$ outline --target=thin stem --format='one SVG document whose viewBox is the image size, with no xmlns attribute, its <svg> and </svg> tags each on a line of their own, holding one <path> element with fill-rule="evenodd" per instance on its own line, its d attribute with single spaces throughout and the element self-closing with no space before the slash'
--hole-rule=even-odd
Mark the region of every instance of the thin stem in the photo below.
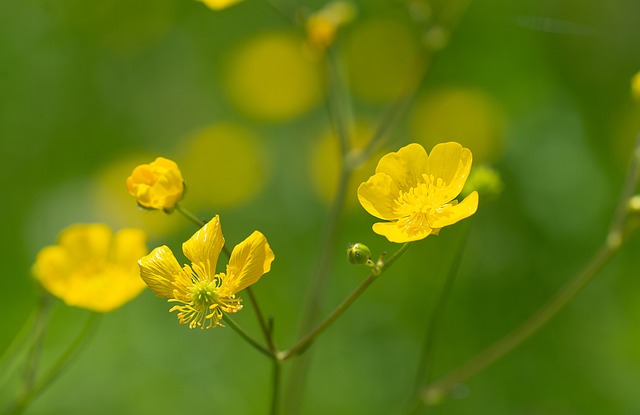
<svg viewBox="0 0 640 415">
<path fill-rule="evenodd" d="M 262 312 L 260 308 L 256 297 L 251 287 L 248 287 L 245 289 L 248 294 L 256 315 L 259 324 L 269 348 L 274 355 L 277 349 L 274 342 L 272 334 L 272 330 L 268 328 L 266 321 Z"/>
<path fill-rule="evenodd" d="M 459 244 L 446 277 L 444 284 L 435 304 L 426 330 L 416 378 L 414 394 L 418 393 L 420 387 L 430 381 L 433 363 L 435 361 L 434 354 L 434 350 L 435 338 L 441 323 L 446 305 L 452 291 L 453 286 L 461 264 L 463 255 L 468 239 L 470 225 L 472 218 L 460 225 L 465 226 L 462 230 L 464 239 Z"/>
<path fill-rule="evenodd" d="M 380 273 L 370 273 L 326 318 L 313 329 L 300 339 L 295 345 L 288 349 L 279 353 L 279 359 L 284 361 L 292 357 L 305 350 L 316 337 L 325 330 L 352 305 L 355 300 L 390 266 L 401 256 L 405 253 L 409 246 L 409 243 L 406 243 L 379 268 Z"/>
<path fill-rule="evenodd" d="M 337 136 L 340 144 L 341 159 L 344 160 L 350 149 L 349 134 L 351 119 L 351 110 L 350 101 L 344 92 L 346 89 L 340 63 L 334 48 L 328 48 L 326 52 L 327 81 L 328 87 L 327 93 L 328 111 Z M 349 168 L 344 162 L 344 167 Z"/>
<path fill-rule="evenodd" d="M 9 361 L 6 367 L 1 370 L 0 381 L 0 388 L 1 390 L 17 368 L 22 356 L 28 350 L 32 340 L 32 336 L 36 322 L 40 313 L 40 306 L 31 313 L 31 314 L 5 351 L 0 359 L 0 367 L 5 366 L 6 360 Z"/>
<path fill-rule="evenodd" d="M 207 221 L 199 218 L 190 211 L 183 207 L 181 204 L 177 203 L 175 206 L 175 210 L 177 211 L 194 224 L 195 224 L 196 227 L 200 228 L 207 224 Z"/>
<path fill-rule="evenodd" d="M 274 353 L 269 349 L 260 343 L 256 340 L 248 333 L 235 322 L 228 314 L 224 314 L 223 317 L 224 321 L 246 341 L 252 346 L 270 358 L 274 360 Z"/>
<path fill-rule="evenodd" d="M 452 391 L 459 384 L 469 379 L 514 349 L 539 330 L 561 310 L 596 276 L 622 246 L 624 242 L 637 228 L 637 222 L 629 223 L 626 207 L 629 199 L 637 189 L 638 181 L 640 174 L 640 135 L 637 140 L 620 199 L 608 234 L 604 242 L 584 268 L 577 274 L 544 305 L 527 320 L 518 327 L 460 367 L 442 378 L 424 388 L 421 394 L 422 404 L 432 404 L 437 402 Z"/>
<path fill-rule="evenodd" d="M 34 375 L 34 381 L 25 389 L 16 402 L 14 407 L 7 414 L 21 414 L 37 396 L 38 396 L 58 378 L 69 366 L 73 359 L 78 357 L 81 350 L 87 344 L 94 334 L 101 315 L 97 313 L 92 312 L 78 335 L 65 351 L 51 367 L 37 384 L 35 382 L 35 372 Z"/>
<path fill-rule="evenodd" d="M 282 361 L 278 359 L 273 359 L 273 376 L 272 380 L 273 384 L 271 410 L 270 415 L 278 415 L 280 411 L 281 383 L 282 383 L 281 378 Z"/>
</svg>

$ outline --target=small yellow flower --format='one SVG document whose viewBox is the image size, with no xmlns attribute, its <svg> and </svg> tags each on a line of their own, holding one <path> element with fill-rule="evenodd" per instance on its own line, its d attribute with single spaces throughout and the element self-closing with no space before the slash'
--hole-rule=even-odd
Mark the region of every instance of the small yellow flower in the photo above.
<svg viewBox="0 0 640 415">
<path fill-rule="evenodd" d="M 140 165 L 135 168 L 132 173 L 127 179 L 127 187 L 130 194 L 136 198 L 139 205 L 145 208 L 162 210 L 168 213 L 174 209 L 176 204 L 182 199 L 184 190 L 184 184 L 182 175 L 177 165 L 174 161 L 162 157 L 158 157 L 153 163 Z"/>
<path fill-rule="evenodd" d="M 197 0 L 203 2 L 206 6 L 213 10 L 221 10 L 231 6 L 242 1 L 243 0 Z"/>
<path fill-rule="evenodd" d="M 193 235 L 183 246 L 184 255 L 193 263 L 181 268 L 171 250 L 166 246 L 157 247 L 148 255 L 139 260 L 141 277 L 157 296 L 179 304 L 171 307 L 170 312 L 177 311 L 180 324 L 188 324 L 190 328 L 211 328 L 219 325 L 224 313 L 234 313 L 242 309 L 241 298 L 236 297 L 237 293 L 258 281 L 264 273 L 269 272 L 274 255 L 264 235 L 257 230 L 234 248 L 225 272 L 216 273 L 216 266 L 219 255 L 224 245 L 224 241 L 218 215 Z"/>
<path fill-rule="evenodd" d="M 69 305 L 85 308 L 93 311 L 106 312 L 114 310 L 135 297 L 144 289 L 145 285 L 140 279 L 137 260 L 148 252 L 145 243 L 147 237 L 141 229 L 124 229 L 114 234 L 108 226 L 101 224 L 77 224 L 69 227 L 61 232 L 57 245 L 44 247 L 37 255 L 33 270 L 33 274 L 46 290 Z"/>
<path fill-rule="evenodd" d="M 376 169 L 376 173 L 358 187 L 358 198 L 365 210 L 374 216 L 390 222 L 380 222 L 373 225 L 374 232 L 384 236 L 391 242 L 403 243 L 422 239 L 431 234 L 437 234 L 441 228 L 455 223 L 475 213 L 478 205 L 478 194 L 474 191 L 460 203 L 455 199 L 463 188 L 472 164 L 472 153 L 454 141 L 436 145 L 429 156 L 421 145 L 413 143 L 382 157 Z"/>
</svg>

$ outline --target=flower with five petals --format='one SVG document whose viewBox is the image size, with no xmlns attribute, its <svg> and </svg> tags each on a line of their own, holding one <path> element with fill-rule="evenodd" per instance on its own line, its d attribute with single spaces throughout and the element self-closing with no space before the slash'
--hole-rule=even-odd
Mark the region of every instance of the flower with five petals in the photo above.
<svg viewBox="0 0 640 415">
<path fill-rule="evenodd" d="M 235 313 L 242 308 L 242 299 L 235 296 L 238 292 L 257 282 L 265 273 L 269 272 L 274 255 L 266 239 L 262 233 L 255 231 L 233 249 L 225 272 L 215 273 L 219 255 L 225 245 L 218 215 L 194 234 L 183 246 L 183 253 L 191 261 L 191 265 L 185 265 L 181 268 L 171 250 L 166 246 L 157 247 L 148 255 L 139 260 L 140 274 L 144 281 L 158 297 L 166 298 L 175 303 L 170 312 L 177 311 L 179 323 L 188 324 L 190 328 L 211 328 L 222 325 L 221 321 L 225 313 Z"/>
<path fill-rule="evenodd" d="M 401 243 L 419 240 L 439 232 L 442 227 L 451 225 L 476 213 L 478 202 L 478 195 L 475 191 L 470 194 L 460 203 L 455 199 L 460 193 L 468 177 L 472 162 L 471 151 L 454 142 L 437 144 L 429 155 L 421 145 L 414 143 L 386 155 L 381 158 L 373 176 L 359 186 L 358 197 L 361 204 L 367 212 L 376 217 L 388 221 L 373 224 L 373 231 L 384 236 L 391 242 Z"/>
</svg>

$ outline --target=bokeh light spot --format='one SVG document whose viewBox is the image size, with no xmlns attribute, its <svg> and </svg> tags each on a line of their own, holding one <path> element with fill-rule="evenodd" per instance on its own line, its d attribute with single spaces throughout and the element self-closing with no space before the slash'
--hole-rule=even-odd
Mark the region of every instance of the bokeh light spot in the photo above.
<svg viewBox="0 0 640 415">
<path fill-rule="evenodd" d="M 321 200 L 327 203 L 332 201 L 336 193 L 340 170 L 340 150 L 338 138 L 333 131 L 329 131 L 317 140 L 312 149 L 310 166 L 311 170 L 311 176 L 314 190 Z M 373 174 L 378 161 L 382 153 L 372 157 L 354 171 L 348 185 L 346 195 L 346 205 L 349 209 L 358 205 L 357 194 L 357 187 Z M 350 144 L 354 152 L 362 151 L 371 138 L 373 131 L 372 126 L 368 123 L 360 121 L 355 123 L 350 132 Z"/>
<path fill-rule="evenodd" d="M 189 208 L 198 209 L 206 208 L 214 211 L 219 208 L 240 204 L 248 200 L 261 190 L 266 182 L 268 174 L 266 155 L 259 140 L 251 131 L 233 124 L 222 123 L 200 129 L 186 143 L 186 152 L 177 160 L 182 172 L 187 187 L 183 204 Z"/>
<path fill-rule="evenodd" d="M 320 77 L 317 68 L 306 56 L 304 51 L 305 45 L 302 39 L 283 33 L 271 33 L 256 37 L 240 47 L 229 60 L 226 85 L 229 98 L 238 108 L 256 119 L 272 121 L 284 121 L 298 116 L 311 109 L 318 101 L 321 95 Z"/>
<path fill-rule="evenodd" d="M 449 141 L 458 141 L 473 152 L 474 162 L 494 162 L 502 155 L 504 140 L 505 118 L 500 109 L 486 94 L 480 91 L 453 87 L 428 93 L 416 103 L 410 117 L 410 126 L 412 139 L 422 144 L 426 148 L 430 148 L 439 143 Z"/>
<path fill-rule="evenodd" d="M 360 97 L 375 102 L 383 102 L 398 96 L 416 71 L 420 53 L 420 47 L 416 38 L 405 25 L 398 21 L 386 18 L 377 18 L 362 22 L 354 28 L 346 44 L 346 57 L 348 64 L 349 81 L 354 93 Z"/>
</svg>

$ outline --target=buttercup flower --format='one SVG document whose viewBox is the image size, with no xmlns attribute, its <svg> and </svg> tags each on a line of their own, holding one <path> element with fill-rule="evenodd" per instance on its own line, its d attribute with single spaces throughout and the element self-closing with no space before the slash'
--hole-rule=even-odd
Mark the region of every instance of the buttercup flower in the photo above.
<svg viewBox="0 0 640 415">
<path fill-rule="evenodd" d="M 135 168 L 132 173 L 127 179 L 127 187 L 130 194 L 136 198 L 139 205 L 145 208 L 162 210 L 166 212 L 170 212 L 174 209 L 176 204 L 182 199 L 184 190 L 184 184 L 182 175 L 177 165 L 174 161 L 162 157 L 158 157 L 152 163 L 140 165 Z"/>
<path fill-rule="evenodd" d="M 225 272 L 216 273 L 216 265 L 224 243 L 218 215 L 193 235 L 183 246 L 184 255 L 193 263 L 181 268 L 171 250 L 165 246 L 158 247 L 149 254 L 139 260 L 141 277 L 157 296 L 178 304 L 169 309 L 177 312 L 180 324 L 188 324 L 190 328 L 211 328 L 219 325 L 224 313 L 234 313 L 242 309 L 241 298 L 236 297 L 237 293 L 258 281 L 264 273 L 269 272 L 274 255 L 264 235 L 257 230 L 234 248 Z"/>
<path fill-rule="evenodd" d="M 148 252 L 145 243 L 147 237 L 141 229 L 124 229 L 114 234 L 108 226 L 101 224 L 78 224 L 61 231 L 57 245 L 44 247 L 37 255 L 33 270 L 33 274 L 43 287 L 53 295 L 63 300 L 66 304 L 100 312 L 107 312 L 115 309 L 134 298 L 144 289 L 145 285 L 139 278 L 138 259 Z"/>
<path fill-rule="evenodd" d="M 371 215 L 389 222 L 374 223 L 373 231 L 384 236 L 390 241 L 400 243 L 420 240 L 431 234 L 437 234 L 441 228 L 455 223 L 475 213 L 478 205 L 478 194 L 475 190 L 460 203 L 455 199 L 461 191 L 469 174 L 472 162 L 472 153 L 454 141 L 436 145 L 429 156 L 420 144 L 410 144 L 381 158 L 373 176 L 359 186 L 358 197 L 361 204 Z"/>
<path fill-rule="evenodd" d="M 305 25 L 310 42 L 315 46 L 323 48 L 329 46 L 334 42 L 338 29 L 352 21 L 356 13 L 355 8 L 351 3 L 343 1 L 335 1 L 325 5 L 323 8 L 310 15 L 307 20 Z"/>
</svg>

